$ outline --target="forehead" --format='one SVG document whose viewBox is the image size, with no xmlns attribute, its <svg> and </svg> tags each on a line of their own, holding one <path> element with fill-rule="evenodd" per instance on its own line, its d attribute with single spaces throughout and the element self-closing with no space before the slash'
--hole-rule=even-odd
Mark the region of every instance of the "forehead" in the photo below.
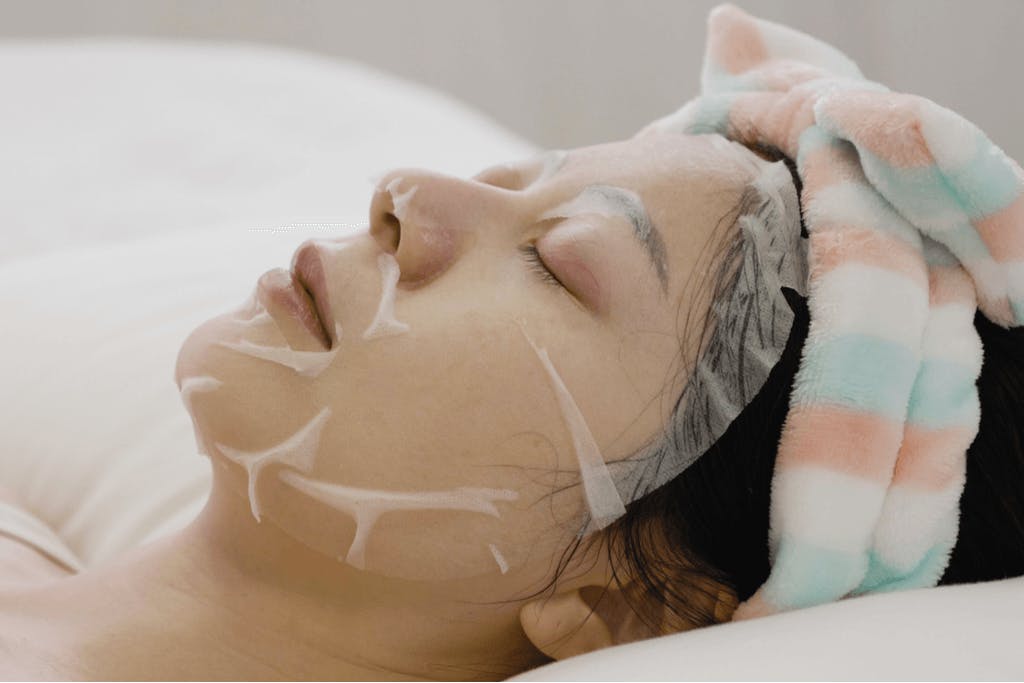
<svg viewBox="0 0 1024 683">
<path fill-rule="evenodd" d="M 578 148 L 571 150 L 559 174 L 572 175 L 597 175 L 610 182 L 617 179 L 628 184 L 659 185 L 687 185 L 693 188 L 741 189 L 757 172 L 767 162 L 749 149 L 718 134 L 693 135 L 662 132 L 650 132 L 627 140 Z"/>
</svg>

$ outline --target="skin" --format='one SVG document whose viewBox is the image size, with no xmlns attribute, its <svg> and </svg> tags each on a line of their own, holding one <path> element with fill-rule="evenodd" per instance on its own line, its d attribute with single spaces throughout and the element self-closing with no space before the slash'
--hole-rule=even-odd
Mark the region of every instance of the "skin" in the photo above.
<svg viewBox="0 0 1024 683">
<path fill-rule="evenodd" d="M 300 351 L 323 348 L 295 319 L 275 314 L 273 323 L 245 324 L 236 310 L 202 324 L 186 341 L 177 360 L 176 380 L 208 375 L 222 382 L 215 390 L 194 393 L 190 409 L 213 464 L 213 491 L 208 505 L 191 527 L 105 566 L 45 585 L 0 592 L 0 634 L 18 633 L 18 647 L 4 634 L 0 643 L 16 653 L 13 673 L 81 678 L 228 677 L 259 678 L 502 678 L 541 663 L 553 652 L 536 639 L 553 635 L 525 625 L 559 555 L 588 520 L 573 441 L 547 374 L 521 330 L 546 351 L 583 415 L 606 462 L 627 458 L 660 431 L 681 388 L 680 364 L 691 364 L 693 351 L 678 348 L 684 320 L 703 316 L 708 304 L 698 292 L 707 246 L 761 158 L 722 138 L 648 132 L 626 141 L 572 150 L 554 173 L 543 173 L 545 156 L 488 169 L 470 180 L 400 168 L 380 179 L 371 202 L 369 229 L 322 251 L 332 314 L 343 330 L 333 363 L 315 378 L 226 348 L 218 342 L 280 343 L 278 333 Z M 306 473 L 312 480 L 386 492 L 445 491 L 467 486 L 515 492 L 515 498 L 494 503 L 498 516 L 457 510 L 408 510 L 382 514 L 368 537 L 364 571 L 341 561 L 357 530 L 352 516 L 310 498 L 278 478 L 279 464 L 265 469 L 257 481 L 263 520 L 257 524 L 249 508 L 247 472 L 221 452 L 221 444 L 243 451 L 264 450 L 297 432 L 325 407 L 330 409 Z M 627 189 L 640 197 L 666 248 L 668 277 L 665 289 L 624 216 L 591 214 L 540 219 L 594 183 Z M 375 316 L 382 289 L 377 257 L 392 251 L 403 273 L 395 294 L 394 317 L 410 327 L 404 334 L 366 340 L 361 336 Z M 608 582 L 610 567 L 597 550 L 579 554 L 555 587 L 560 596 Z M 532 242 L 564 288 L 541 281 L 516 248 Z M 560 656 L 607 644 L 600 636 L 564 647 Z M 407 201 L 398 211 L 387 188 L 394 180 Z M 509 569 L 502 574 L 490 545 L 499 548 Z"/>
</svg>

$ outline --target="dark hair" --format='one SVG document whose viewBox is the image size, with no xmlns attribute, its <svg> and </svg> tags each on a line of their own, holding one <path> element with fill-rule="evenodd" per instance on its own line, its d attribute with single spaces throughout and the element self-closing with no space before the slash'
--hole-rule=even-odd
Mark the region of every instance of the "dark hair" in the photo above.
<svg viewBox="0 0 1024 683">
<path fill-rule="evenodd" d="M 632 606 L 641 617 L 650 620 L 650 611 L 641 602 L 659 606 L 660 624 L 650 624 L 662 632 L 717 623 L 714 606 L 719 586 L 733 591 L 740 602 L 750 597 L 769 575 L 768 545 L 769 497 L 776 454 L 809 321 L 806 299 L 789 288 L 783 292 L 796 317 L 784 353 L 761 389 L 713 446 L 672 481 L 628 505 L 626 514 L 606 529 L 607 548 L 617 560 L 616 580 L 623 570 L 633 579 L 647 599 Z M 967 454 L 967 478 L 960 504 L 961 513 L 958 540 L 940 584 L 986 581 L 1024 574 L 1024 327 L 1008 330 L 991 323 L 979 312 L 973 321 L 984 345 L 984 361 L 978 384 L 982 416 L 978 434 Z M 789 167 L 799 195 L 802 186 L 793 161 L 774 148 L 758 144 L 750 149 L 771 160 L 783 160 Z M 724 273 L 732 272 L 731 251 L 718 258 L 717 275 L 709 278 L 719 292 Z M 802 235 L 807 233 L 801 216 Z M 694 599 L 704 593 L 709 599 Z"/>
</svg>

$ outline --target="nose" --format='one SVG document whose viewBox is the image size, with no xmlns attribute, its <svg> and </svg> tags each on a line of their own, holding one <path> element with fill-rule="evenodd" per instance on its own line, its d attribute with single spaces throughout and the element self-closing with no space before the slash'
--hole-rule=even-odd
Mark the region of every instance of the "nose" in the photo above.
<svg viewBox="0 0 1024 683">
<path fill-rule="evenodd" d="M 376 186 L 370 209 L 370 233 L 383 250 L 394 255 L 399 264 L 400 282 L 416 285 L 424 284 L 442 274 L 486 231 L 495 229 L 513 219 L 516 213 L 515 198 L 511 193 L 490 185 L 418 169 L 397 169 L 383 176 Z"/>
</svg>

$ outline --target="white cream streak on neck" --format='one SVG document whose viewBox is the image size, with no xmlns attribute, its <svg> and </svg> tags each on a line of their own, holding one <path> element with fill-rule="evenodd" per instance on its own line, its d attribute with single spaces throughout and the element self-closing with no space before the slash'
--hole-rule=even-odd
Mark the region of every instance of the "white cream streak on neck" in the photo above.
<svg viewBox="0 0 1024 683">
<path fill-rule="evenodd" d="M 555 393 L 565 420 L 571 434 L 580 469 L 585 495 L 591 514 L 591 525 L 603 528 L 625 513 L 625 507 L 606 466 L 596 441 L 586 423 L 585 419 L 557 371 L 551 362 L 546 350 L 537 346 L 525 331 L 520 323 L 516 320 L 517 326 L 532 348 L 546 370 Z"/>
<path fill-rule="evenodd" d="M 512 490 L 469 487 L 460 487 L 449 490 L 417 492 L 406 492 L 363 489 L 319 481 L 286 470 L 279 473 L 279 478 L 298 490 L 321 502 L 350 515 L 356 521 L 356 534 L 343 561 L 361 570 L 365 568 L 365 552 L 367 540 L 379 516 L 387 512 L 418 510 L 461 510 L 501 517 L 493 502 L 499 500 L 510 501 L 518 498 L 518 493 Z"/>
<path fill-rule="evenodd" d="M 378 256 L 378 266 L 381 273 L 382 283 L 381 299 L 374 319 L 362 335 L 365 340 L 405 333 L 410 329 L 408 324 L 395 320 L 393 310 L 397 283 L 400 277 L 400 271 L 398 262 L 392 254 L 383 253 Z"/>
<path fill-rule="evenodd" d="M 284 465 L 308 473 L 313 467 L 322 429 L 331 413 L 330 409 L 325 406 L 313 419 L 284 441 L 266 450 L 253 452 L 242 451 L 217 442 L 216 447 L 226 458 L 244 467 L 248 477 L 248 495 L 252 514 L 258 523 L 261 517 L 257 486 L 259 476 L 263 468 L 272 464 Z"/>
<path fill-rule="evenodd" d="M 209 455 L 205 448 L 194 414 L 192 404 L 192 395 L 196 392 L 211 392 L 224 385 L 221 381 L 211 376 L 196 376 L 187 378 L 180 383 L 180 395 L 192 422 L 196 444 L 199 454 Z"/>
</svg>

